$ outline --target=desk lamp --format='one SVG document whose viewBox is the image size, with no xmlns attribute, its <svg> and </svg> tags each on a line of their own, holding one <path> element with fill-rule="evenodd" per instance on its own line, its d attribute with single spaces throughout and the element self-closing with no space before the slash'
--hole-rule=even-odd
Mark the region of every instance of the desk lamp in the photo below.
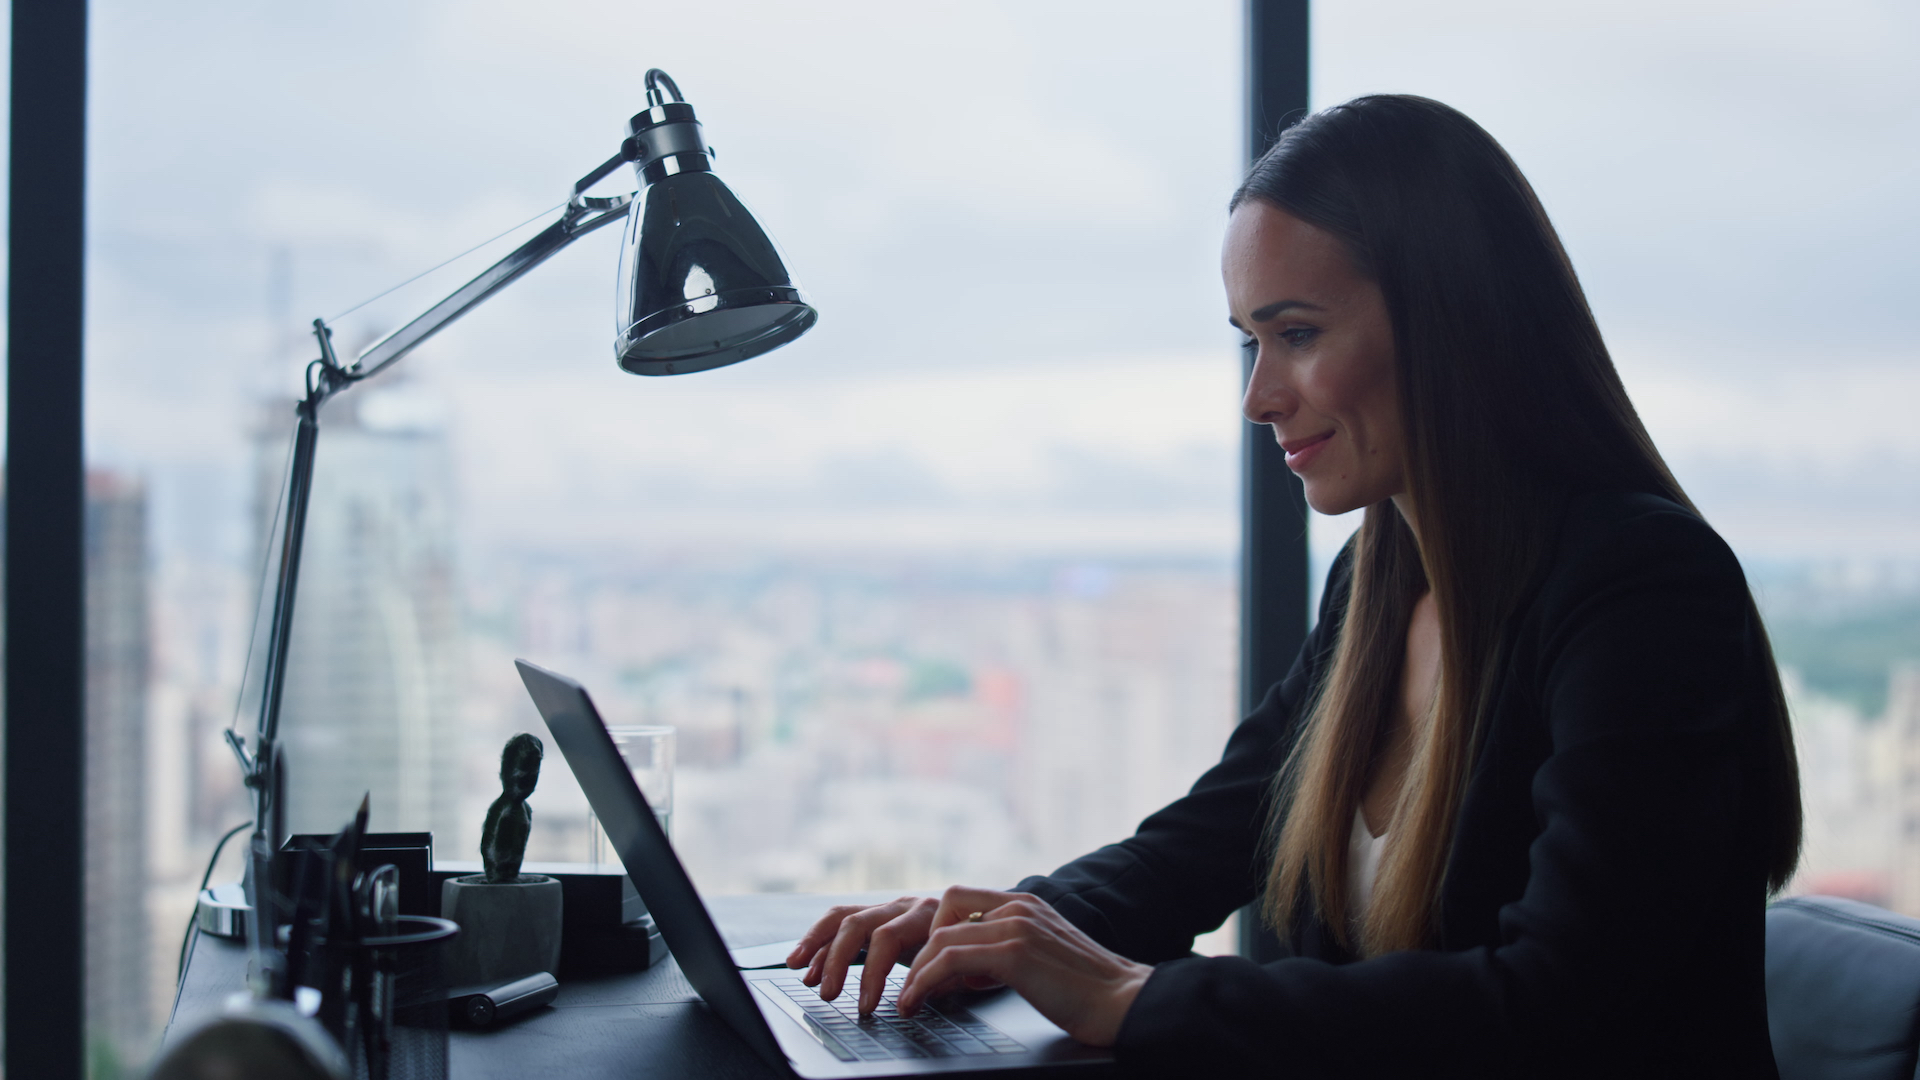
<svg viewBox="0 0 1920 1080">
<path fill-rule="evenodd" d="M 685 374 L 730 365 L 789 343 L 814 325 L 818 314 L 794 283 L 772 241 L 712 168 L 713 156 L 692 109 L 667 73 L 653 68 L 645 74 L 646 109 L 631 118 L 620 151 L 576 182 L 559 220 L 417 317 L 370 345 L 350 364 L 335 354 L 331 328 L 320 318 L 313 323 L 320 354 L 307 368 L 286 491 L 257 732 L 251 747 L 230 729 L 226 733 L 252 794 L 255 817 L 244 883 L 202 892 L 197 921 L 202 928 L 236 937 L 243 918 L 260 990 L 284 996 L 291 988 L 273 986 L 276 964 L 273 921 L 260 913 L 275 910 L 271 864 L 284 833 L 278 819 L 283 776 L 277 737 L 308 504 L 312 486 L 320 409 L 328 399 L 394 364 L 434 334 L 582 236 L 623 218 L 627 221 L 617 275 L 615 360 L 631 374 L 654 376 Z M 625 196 L 591 197 L 584 193 L 627 162 L 634 166 L 640 190 Z"/>
</svg>

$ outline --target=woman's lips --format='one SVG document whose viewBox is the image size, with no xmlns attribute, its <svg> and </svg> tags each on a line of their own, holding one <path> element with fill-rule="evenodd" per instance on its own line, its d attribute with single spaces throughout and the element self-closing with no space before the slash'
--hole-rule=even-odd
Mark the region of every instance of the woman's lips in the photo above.
<svg viewBox="0 0 1920 1080">
<path fill-rule="evenodd" d="M 1328 431 L 1321 434 L 1289 443 L 1284 441 L 1281 446 L 1285 453 L 1287 466 L 1297 473 L 1307 468 L 1333 436 L 1334 432 Z"/>
</svg>

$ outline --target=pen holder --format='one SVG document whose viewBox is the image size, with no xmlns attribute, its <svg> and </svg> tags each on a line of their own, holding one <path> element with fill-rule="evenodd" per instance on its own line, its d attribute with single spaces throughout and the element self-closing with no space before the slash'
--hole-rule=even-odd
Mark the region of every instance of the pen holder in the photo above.
<svg viewBox="0 0 1920 1080">
<path fill-rule="evenodd" d="M 399 916 L 396 935 L 363 938 L 352 947 L 355 977 L 366 985 L 355 1034 L 346 1050 L 352 1063 L 355 1080 L 448 1080 L 447 982 L 444 961 L 445 945 L 459 933 L 458 925 L 446 919 L 420 916 Z"/>
</svg>

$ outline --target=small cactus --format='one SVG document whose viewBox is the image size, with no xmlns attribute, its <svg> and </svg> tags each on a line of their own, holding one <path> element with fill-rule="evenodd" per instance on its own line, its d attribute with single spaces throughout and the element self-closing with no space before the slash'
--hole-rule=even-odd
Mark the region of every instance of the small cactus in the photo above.
<svg viewBox="0 0 1920 1080">
<path fill-rule="evenodd" d="M 512 884 L 517 882 L 531 828 L 532 811 L 525 801 L 537 784 L 544 748 L 540 738 L 522 732 L 512 737 L 503 748 L 500 774 L 503 792 L 490 806 L 485 819 L 481 844 L 485 881 L 489 884 Z"/>
</svg>

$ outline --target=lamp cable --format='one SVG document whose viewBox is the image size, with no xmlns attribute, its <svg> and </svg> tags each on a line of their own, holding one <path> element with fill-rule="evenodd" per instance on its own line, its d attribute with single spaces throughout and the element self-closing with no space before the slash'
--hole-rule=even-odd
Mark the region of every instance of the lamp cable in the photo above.
<svg viewBox="0 0 1920 1080">
<path fill-rule="evenodd" d="M 227 843 L 235 836 L 252 826 L 253 822 L 243 822 L 223 834 L 214 847 L 202 877 L 196 896 L 205 891 L 219 857 Z M 181 944 L 178 957 L 176 979 L 176 987 L 184 977 L 184 967 L 188 947 L 197 924 L 198 915 L 197 911 L 189 919 Z"/>
<path fill-rule="evenodd" d="M 263 546 L 256 593 L 257 601 L 242 668 L 239 691 L 236 698 L 233 716 L 228 727 L 229 733 L 238 730 L 242 711 L 246 703 L 246 688 L 255 646 L 259 637 L 260 618 L 259 607 L 267 595 L 267 582 L 274 548 L 273 541 L 281 526 L 281 509 L 286 499 L 294 447 L 294 439 L 290 437 L 281 471 L 282 483 L 274 504 L 275 508 Z"/>
<path fill-rule="evenodd" d="M 328 324 L 333 323 L 358 310 L 457 261 L 566 206 L 568 202 L 564 201 L 550 207 L 499 233 L 360 302 L 325 320 Z"/>
</svg>

